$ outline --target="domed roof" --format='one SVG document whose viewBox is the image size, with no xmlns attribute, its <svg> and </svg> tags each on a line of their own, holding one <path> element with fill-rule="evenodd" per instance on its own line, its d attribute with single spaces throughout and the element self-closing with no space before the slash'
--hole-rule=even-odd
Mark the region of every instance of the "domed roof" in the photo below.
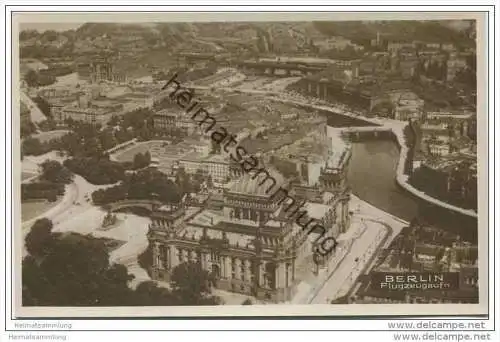
<svg viewBox="0 0 500 342">
<path fill-rule="evenodd" d="M 236 180 L 229 188 L 229 192 L 234 193 L 238 193 L 247 195 L 262 196 L 271 196 L 285 183 L 285 179 L 275 168 L 263 168 L 249 173 L 245 173 L 241 178 Z"/>
</svg>

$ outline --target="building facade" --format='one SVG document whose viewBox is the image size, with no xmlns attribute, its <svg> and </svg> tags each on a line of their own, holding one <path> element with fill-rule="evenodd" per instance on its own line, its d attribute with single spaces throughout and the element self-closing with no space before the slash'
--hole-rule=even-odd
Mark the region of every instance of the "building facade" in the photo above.
<svg viewBox="0 0 500 342">
<path fill-rule="evenodd" d="M 218 198 L 221 205 L 208 209 L 201 209 L 187 216 L 183 207 L 153 213 L 148 237 L 153 254 L 153 264 L 152 269 L 153 279 L 169 281 L 172 269 L 183 262 L 189 261 L 199 263 L 203 269 L 209 271 L 217 288 L 253 296 L 270 302 L 281 302 L 290 300 L 296 292 L 296 285 L 309 273 L 317 272 L 317 266 L 313 261 L 313 251 L 320 238 L 331 237 L 336 238 L 347 231 L 350 223 L 349 202 L 349 190 L 345 179 L 347 163 L 342 164 L 344 168 L 331 167 L 327 162 L 322 170 L 320 186 L 318 188 L 319 196 L 305 201 L 289 195 L 294 193 L 293 185 L 274 169 L 268 167 L 267 172 L 276 182 L 269 192 L 271 180 L 264 172 L 244 173 L 237 179 L 228 183 Z M 325 229 L 319 237 L 319 232 L 306 229 L 309 225 L 299 221 L 308 218 L 323 225 Z M 290 207 L 299 204 L 304 211 L 299 218 L 288 214 Z M 334 251 L 321 259 L 323 262 L 334 255 Z"/>
<path fill-rule="evenodd" d="M 76 121 L 82 121 L 91 124 L 98 124 L 102 126 L 106 124 L 112 117 L 123 113 L 123 105 L 119 103 L 114 103 L 113 101 L 97 100 L 91 100 L 86 96 L 80 96 L 76 102 L 70 105 L 64 105 L 64 103 L 53 103 L 54 116 L 57 122 L 63 123 L 69 119 Z"/>
<path fill-rule="evenodd" d="M 191 119 L 188 115 L 184 115 L 171 109 L 163 109 L 156 112 L 153 117 L 153 122 L 154 128 L 166 134 L 171 134 L 176 132 L 180 132 L 184 135 L 192 135 L 195 131 L 197 126 L 195 121 Z"/>
<path fill-rule="evenodd" d="M 95 57 L 93 60 L 80 63 L 77 64 L 77 72 L 80 79 L 88 81 L 92 83 L 98 83 L 102 81 L 107 81 L 123 83 L 127 80 L 126 74 L 116 71 L 114 65 L 111 61 L 106 58 L 99 57 Z"/>
</svg>

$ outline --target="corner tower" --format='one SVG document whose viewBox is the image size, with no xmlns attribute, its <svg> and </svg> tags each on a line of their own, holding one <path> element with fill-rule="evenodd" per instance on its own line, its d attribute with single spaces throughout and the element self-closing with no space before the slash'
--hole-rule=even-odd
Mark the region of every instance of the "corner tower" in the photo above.
<svg viewBox="0 0 500 342">
<path fill-rule="evenodd" d="M 347 182 L 347 170 L 351 155 L 351 147 L 346 144 L 341 153 L 331 152 L 325 165 L 321 170 L 320 177 L 319 176 L 321 192 L 326 193 L 330 193 L 335 196 L 325 204 L 334 205 L 335 207 L 336 223 L 339 225 L 341 234 L 348 229 L 350 223 L 349 203 L 351 190 Z"/>
</svg>

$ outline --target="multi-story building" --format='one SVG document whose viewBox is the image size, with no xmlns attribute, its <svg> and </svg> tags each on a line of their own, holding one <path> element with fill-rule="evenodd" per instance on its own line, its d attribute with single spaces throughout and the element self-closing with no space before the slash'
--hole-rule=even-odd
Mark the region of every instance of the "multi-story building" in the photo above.
<svg viewBox="0 0 500 342">
<path fill-rule="evenodd" d="M 456 50 L 455 46 L 453 45 L 455 44 L 449 43 L 445 43 L 441 44 L 441 49 L 445 51 L 452 52 Z"/>
<path fill-rule="evenodd" d="M 191 135 L 194 133 L 197 126 L 195 121 L 190 118 L 190 116 L 176 110 L 167 108 L 156 112 L 153 117 L 153 122 L 154 128 L 167 134 L 170 134 L 176 132 L 181 132 L 185 135 Z"/>
<path fill-rule="evenodd" d="M 104 125 L 110 120 L 113 115 L 113 110 L 91 107 L 84 108 L 78 107 L 64 107 L 61 112 L 62 113 L 61 117 L 62 121 L 64 121 L 70 118 L 75 121 L 83 121 L 87 123 L 94 124 Z"/>
<path fill-rule="evenodd" d="M 366 304 L 383 303 L 387 304 L 420 303 L 420 304 L 429 303 L 437 304 L 442 303 L 478 303 L 479 299 L 478 294 L 478 269 L 477 265 L 470 266 L 468 265 L 462 265 L 460 269 L 456 274 L 458 280 L 458 284 L 453 283 L 453 288 L 449 289 L 442 289 L 434 290 L 428 289 L 424 291 L 420 290 L 415 290 L 411 291 L 405 290 L 376 290 L 371 285 L 370 276 L 363 278 L 359 285 L 355 294 L 347 297 L 339 298 L 335 303 L 349 303 Z"/>
<path fill-rule="evenodd" d="M 39 96 L 47 100 L 57 98 L 62 98 L 69 97 L 75 94 L 77 92 L 67 87 L 48 87 L 50 88 L 41 89 L 38 93 Z"/>
<path fill-rule="evenodd" d="M 305 77 L 292 85 L 292 88 L 310 95 L 326 100 L 331 100 L 351 105 L 356 108 L 372 112 L 380 103 L 390 103 L 401 94 L 408 93 L 411 88 L 411 84 L 404 80 L 389 80 L 382 78 L 371 78 L 365 79 L 357 76 L 356 72 L 351 72 L 351 70 L 341 70 L 337 68 L 326 70 L 318 74 Z"/>
<path fill-rule="evenodd" d="M 56 121 L 63 123 L 68 119 L 71 119 L 75 121 L 83 121 L 87 123 L 94 124 L 104 125 L 114 116 L 123 114 L 123 105 L 110 100 L 91 100 L 86 96 L 79 96 L 78 101 L 74 104 L 64 106 L 61 104 L 54 104 L 54 112 Z"/>
<path fill-rule="evenodd" d="M 406 79 L 413 77 L 415 74 L 416 69 L 419 63 L 419 61 L 418 57 L 414 56 L 409 56 L 405 58 L 404 58 L 399 61 L 399 67 L 401 74 L 402 77 Z"/>
<path fill-rule="evenodd" d="M 412 49 L 416 47 L 415 46 L 414 42 L 400 41 L 389 41 L 388 43 L 387 50 L 390 52 L 396 52 L 402 49 L 408 48 Z"/>
<path fill-rule="evenodd" d="M 153 213 L 148 237 L 153 254 L 152 278 L 160 280 L 169 280 L 172 271 L 178 264 L 188 261 L 199 263 L 202 268 L 210 272 L 216 287 L 226 290 L 251 295 L 264 300 L 279 302 L 290 300 L 296 292 L 297 286 L 304 277 L 317 271 L 313 258 L 314 249 L 322 238 L 330 237 L 335 238 L 349 230 L 350 220 L 349 203 L 350 193 L 346 181 L 348 158 L 346 152 L 330 154 L 321 167 L 317 189 L 319 196 L 309 199 L 294 197 L 295 190 L 294 185 L 273 167 L 265 166 L 261 169 L 248 172 L 243 171 L 241 166 L 230 164 L 230 168 L 238 168 L 240 172 L 231 171 L 232 176 L 237 178 L 227 183 L 214 201 L 209 199 L 210 207 L 206 209 L 176 208 Z M 290 209 L 298 205 L 301 218 L 306 214 L 310 221 L 324 226 L 323 232 L 301 228 L 304 224 Z M 320 263 L 333 256 L 335 251 L 319 259 Z"/>
<path fill-rule="evenodd" d="M 447 69 L 446 80 L 448 81 L 452 81 L 455 77 L 457 73 L 467 67 L 467 63 L 466 59 L 458 56 L 459 55 L 454 54 L 449 57 L 446 63 Z"/>
<path fill-rule="evenodd" d="M 64 124 L 65 117 L 63 113 L 63 108 L 74 105 L 78 101 L 79 97 L 85 94 L 84 92 L 77 89 L 73 89 L 66 87 L 51 87 L 49 88 L 43 89 L 38 92 L 38 96 L 42 97 L 48 103 L 51 115 L 56 123 L 60 124 Z"/>
<path fill-rule="evenodd" d="M 314 39 L 313 43 L 315 47 L 317 47 L 320 53 L 325 52 L 331 50 L 342 50 L 348 48 L 348 47 L 356 51 L 362 51 L 365 47 L 352 43 L 352 41 L 341 37 L 335 37 L 333 38 L 328 38 Z"/>
<path fill-rule="evenodd" d="M 474 116 L 473 114 L 465 113 L 437 112 L 430 112 L 425 114 L 424 122 L 425 123 L 421 126 L 425 128 L 429 124 L 431 128 L 433 125 L 438 125 L 441 127 L 446 127 L 447 131 L 442 133 L 456 138 L 466 136 L 468 136 L 470 130 L 471 120 Z"/>
<path fill-rule="evenodd" d="M 184 169 L 187 174 L 193 175 L 200 170 L 206 175 L 210 176 L 215 183 L 226 183 L 229 177 L 229 160 L 223 156 L 218 154 L 207 155 L 203 153 L 194 152 L 185 156 L 179 160 L 178 166 Z"/>
<path fill-rule="evenodd" d="M 407 92 L 395 92 L 392 97 L 391 95 L 394 111 L 393 115 L 394 119 L 399 120 L 406 121 L 410 119 L 415 119 L 420 120 L 424 113 L 424 107 L 425 101 L 421 99 L 414 93 L 409 91 Z"/>
<path fill-rule="evenodd" d="M 440 49 L 441 45 L 440 43 L 427 43 L 424 45 L 428 48 L 433 49 Z"/>
<path fill-rule="evenodd" d="M 202 210 L 191 217 L 181 222 L 174 219 L 180 215 L 178 211 L 153 214 L 153 223 L 150 227 L 149 240 L 153 247 L 153 279 L 169 279 L 171 270 L 177 265 L 185 261 L 199 262 L 203 268 L 211 272 L 217 287 L 234 292 L 238 292 L 277 302 L 289 300 L 295 292 L 295 287 L 300 279 L 299 271 L 304 263 L 311 266 L 312 248 L 309 235 L 297 223 L 283 215 L 284 207 L 281 196 L 266 192 L 267 184 L 261 184 L 265 179 L 260 175 L 245 174 L 242 178 L 229 185 L 223 195 L 223 209 L 217 213 L 212 210 Z M 348 212 L 345 201 L 346 189 L 337 188 L 340 192 L 335 195 L 338 203 L 330 203 L 323 211 L 316 208 L 314 203 L 307 204 L 305 208 L 309 216 L 328 224 L 327 229 L 328 236 L 336 237 L 348 229 Z M 280 185 L 284 185 L 286 181 L 275 172 L 270 171 L 274 179 L 278 180 Z"/>
<path fill-rule="evenodd" d="M 120 82 L 121 83 L 126 82 L 127 78 L 125 74 L 120 72 L 116 71 L 113 63 L 109 59 L 101 57 L 95 57 L 88 61 L 84 61 L 77 64 L 77 72 L 80 79 L 88 81 L 92 83 L 98 83 L 102 81 Z"/>
<path fill-rule="evenodd" d="M 434 161 L 427 161 L 421 164 L 419 168 L 415 170 L 410 181 L 416 188 L 434 197 L 468 209 L 477 210 L 477 161 L 474 155 L 456 152 Z"/>
</svg>

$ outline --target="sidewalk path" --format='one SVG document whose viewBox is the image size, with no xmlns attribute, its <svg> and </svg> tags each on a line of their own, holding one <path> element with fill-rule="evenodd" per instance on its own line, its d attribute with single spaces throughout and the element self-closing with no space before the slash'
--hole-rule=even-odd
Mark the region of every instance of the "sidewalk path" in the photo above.
<svg viewBox="0 0 500 342">
<path fill-rule="evenodd" d="M 31 121 L 36 124 L 37 124 L 46 120 L 48 119 L 46 117 L 43 113 L 38 107 L 36 103 L 23 91 L 21 91 L 21 100 L 27 104 L 29 109 L 30 109 Z"/>
<path fill-rule="evenodd" d="M 388 233 L 386 227 L 381 224 L 370 220 L 367 224 L 367 229 L 364 230 L 361 236 L 354 241 L 349 251 L 344 258 L 337 269 L 331 274 L 328 280 L 321 289 L 309 302 L 311 304 L 323 304 L 328 303 L 332 300 L 341 296 L 354 285 L 357 277 L 362 272 L 364 265 L 368 264 L 383 242 Z"/>
</svg>

